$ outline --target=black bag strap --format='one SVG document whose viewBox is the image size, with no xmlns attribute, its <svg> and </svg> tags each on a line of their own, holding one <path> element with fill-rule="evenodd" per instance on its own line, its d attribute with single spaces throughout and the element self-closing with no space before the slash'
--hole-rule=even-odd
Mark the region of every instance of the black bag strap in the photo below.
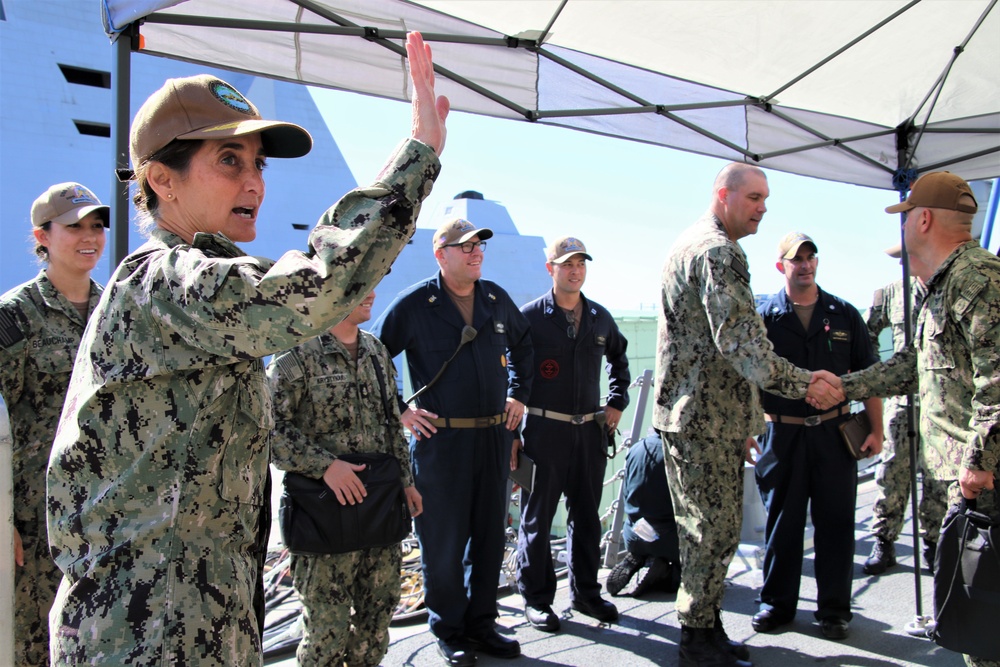
<svg viewBox="0 0 1000 667">
<path fill-rule="evenodd" d="M 464 345 L 473 340 L 477 335 L 478 331 L 470 325 L 467 325 L 462 328 L 460 342 L 451 356 L 443 364 L 435 376 L 425 385 L 404 401 L 404 403 L 409 404 L 419 396 L 432 387 L 440 378 L 450 363 L 457 355 Z"/>
<path fill-rule="evenodd" d="M 384 371 L 378 359 L 377 353 L 373 353 L 371 357 L 374 371 L 376 375 L 382 399 L 385 416 L 385 427 L 390 430 L 393 420 L 388 395 Z"/>
</svg>

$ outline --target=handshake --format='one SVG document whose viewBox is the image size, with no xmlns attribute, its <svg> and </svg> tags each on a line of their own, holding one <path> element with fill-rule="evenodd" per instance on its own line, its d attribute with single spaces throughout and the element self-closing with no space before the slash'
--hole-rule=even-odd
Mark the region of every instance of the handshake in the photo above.
<svg viewBox="0 0 1000 667">
<path fill-rule="evenodd" d="M 813 371 L 805 399 L 808 404 L 820 410 L 826 410 L 843 402 L 846 398 L 840 378 L 829 371 L 823 370 Z"/>
</svg>

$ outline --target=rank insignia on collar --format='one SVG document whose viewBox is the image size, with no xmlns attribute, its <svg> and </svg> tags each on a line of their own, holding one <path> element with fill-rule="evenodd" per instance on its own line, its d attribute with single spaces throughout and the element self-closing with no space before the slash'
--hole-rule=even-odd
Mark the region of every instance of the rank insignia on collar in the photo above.
<svg viewBox="0 0 1000 667">
<path fill-rule="evenodd" d="M 436 295 L 431 295 L 428 299 L 428 303 L 434 303 L 437 299 Z"/>
<path fill-rule="evenodd" d="M 598 335 L 596 338 L 596 341 L 598 345 L 605 345 L 606 343 L 606 337 L 602 335 Z"/>
<path fill-rule="evenodd" d="M 554 312 L 551 306 L 546 306 L 545 310 L 545 314 L 549 315 L 553 313 Z"/>
<path fill-rule="evenodd" d="M 490 300 L 495 302 L 497 299 L 497 297 L 492 293 L 488 293 L 487 295 Z"/>
<path fill-rule="evenodd" d="M 592 308 L 590 311 L 591 315 L 596 316 L 597 314 L 597 312 L 595 308 Z"/>
<path fill-rule="evenodd" d="M 495 333 L 501 334 L 505 333 L 505 324 L 502 322 L 494 322 L 494 329 Z"/>
</svg>

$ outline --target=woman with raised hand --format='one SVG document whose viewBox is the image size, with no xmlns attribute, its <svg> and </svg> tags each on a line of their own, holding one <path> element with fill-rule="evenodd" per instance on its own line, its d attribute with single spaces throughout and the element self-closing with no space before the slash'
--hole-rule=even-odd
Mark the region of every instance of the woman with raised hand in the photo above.
<svg viewBox="0 0 1000 667">
<path fill-rule="evenodd" d="M 136 182 L 134 200 L 150 240 L 120 263 L 81 346 L 49 466 L 49 528 L 53 554 L 64 575 L 51 618 L 53 659 L 59 663 L 153 665 L 261 665 L 262 596 L 260 582 L 269 524 L 268 437 L 273 421 L 261 358 L 321 334 L 349 314 L 383 276 L 413 234 L 417 212 L 438 173 L 448 107 L 446 98 L 435 99 L 431 54 L 418 33 L 410 33 L 406 44 L 414 90 L 412 136 L 397 148 L 373 185 L 350 192 L 323 215 L 310 235 L 307 252 L 290 251 L 276 261 L 247 256 L 233 243 L 252 240 L 264 193 L 263 169 L 268 158 L 301 156 L 311 149 L 311 137 L 300 126 L 261 118 L 253 104 L 226 82 L 207 75 L 169 80 L 139 110 L 130 129 L 130 154 Z"/>
</svg>

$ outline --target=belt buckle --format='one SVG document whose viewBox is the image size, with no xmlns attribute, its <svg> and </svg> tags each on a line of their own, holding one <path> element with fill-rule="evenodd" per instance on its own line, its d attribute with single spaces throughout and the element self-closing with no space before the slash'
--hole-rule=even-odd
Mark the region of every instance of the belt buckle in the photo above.
<svg viewBox="0 0 1000 667">
<path fill-rule="evenodd" d="M 570 423 L 574 425 L 580 425 L 585 423 L 585 415 L 576 414 L 578 415 L 572 415 L 570 419 Z"/>
<path fill-rule="evenodd" d="M 475 422 L 476 428 L 485 428 L 489 427 L 494 426 L 493 417 L 476 417 Z"/>
<path fill-rule="evenodd" d="M 815 415 L 804 418 L 804 426 L 816 426 L 822 423 L 822 419 L 821 415 Z"/>
</svg>

